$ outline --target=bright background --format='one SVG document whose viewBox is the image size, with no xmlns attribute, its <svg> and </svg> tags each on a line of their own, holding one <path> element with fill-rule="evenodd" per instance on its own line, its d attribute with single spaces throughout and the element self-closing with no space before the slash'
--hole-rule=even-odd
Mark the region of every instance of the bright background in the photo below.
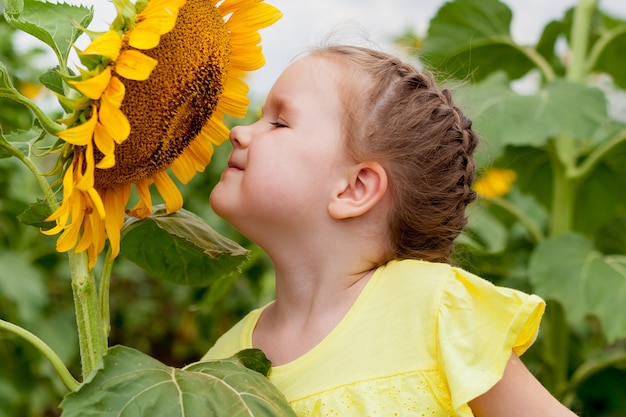
<svg viewBox="0 0 626 417">
<path fill-rule="evenodd" d="M 283 17 L 271 27 L 261 31 L 263 38 L 263 46 L 267 63 L 263 68 L 251 74 L 249 80 L 252 99 L 262 99 L 268 91 L 275 79 L 297 53 L 323 42 L 326 37 L 333 34 L 333 39 L 372 43 L 390 52 L 393 48 L 392 39 L 410 28 L 419 35 L 425 34 L 430 20 L 445 1 L 441 0 L 267 0 L 282 11 Z M 503 0 L 513 11 L 512 36 L 520 43 L 533 44 L 538 40 L 541 30 L 549 20 L 561 18 L 565 11 L 576 4 L 576 0 Z M 91 28 L 106 28 L 113 18 L 114 10 L 111 2 L 100 0 L 72 0 L 67 2 L 94 5 L 96 12 Z M 600 8 L 611 14 L 626 18 L 626 0 L 600 0 Z"/>
</svg>

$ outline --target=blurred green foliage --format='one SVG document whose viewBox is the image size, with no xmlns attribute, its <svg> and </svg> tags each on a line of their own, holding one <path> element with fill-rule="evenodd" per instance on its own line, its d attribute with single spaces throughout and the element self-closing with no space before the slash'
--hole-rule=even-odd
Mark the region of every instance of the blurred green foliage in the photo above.
<svg viewBox="0 0 626 417">
<path fill-rule="evenodd" d="M 554 209 L 552 200 L 551 137 L 544 142 L 522 142 L 529 138 L 520 134 L 524 114 L 504 113 L 510 117 L 503 136 L 497 124 L 485 119 L 494 110 L 482 105 L 491 97 L 501 98 L 500 104 L 506 108 L 505 99 L 513 97 L 508 85 L 532 69 L 532 61 L 513 46 L 500 44 L 480 51 L 460 49 L 455 55 L 454 33 L 444 24 L 456 11 L 453 4 L 439 16 L 439 34 L 432 32 L 425 39 L 406 31 L 397 41 L 420 52 L 425 47 L 431 64 L 449 79 L 459 75 L 467 85 L 467 97 L 475 101 L 477 126 L 487 133 L 491 144 L 480 157 L 481 167 L 498 166 L 517 171 L 519 180 L 501 204 L 475 205 L 467 235 L 459 242 L 456 255 L 458 264 L 499 284 L 534 292 L 537 286 L 530 278 L 529 265 L 539 246 L 511 207 L 517 208 L 548 236 Z M 241 273 L 221 279 L 208 288 L 189 288 L 154 279 L 124 257 L 117 260 L 111 279 L 111 331 L 109 345 L 119 344 L 135 348 L 171 366 L 181 366 L 198 360 L 221 334 L 249 311 L 273 299 L 273 279 L 271 263 L 261 251 L 213 213 L 208 204 L 209 194 L 225 166 L 230 147 L 229 142 L 217 148 L 211 165 L 182 189 L 186 209 L 202 217 L 217 231 L 252 251 Z M 64 254 L 55 252 L 55 238 L 41 235 L 36 228 L 22 224 L 17 218 L 41 192 L 31 174 L 16 159 L 0 159 L 0 317 L 30 330 L 51 346 L 75 375 L 81 374 L 68 265 Z M 539 340 L 523 359 L 540 379 L 584 416 L 626 416 L 626 363 L 621 359 L 626 351 L 624 339 L 608 342 L 599 318 L 585 314 L 575 326 L 565 318 L 545 321 Z M 55 416 L 65 391 L 47 361 L 27 343 L 7 333 L 0 333 L 0 416 Z M 596 217 L 595 201 L 622 196 L 622 189 L 613 187 L 611 167 L 626 167 L 624 143 L 602 160 L 599 180 L 604 191 L 583 183 L 576 205 L 583 214 L 573 218 L 571 229 L 589 239 L 600 254 L 626 254 L 626 221 L 623 200 L 611 199 Z M 47 69 L 40 66 L 47 59 L 39 48 L 17 52 L 14 30 L 0 20 L 0 36 L 8 41 L 0 43 L 0 59 L 15 76 L 13 83 L 26 89 L 38 84 L 37 77 Z M 572 25 L 572 10 L 560 20 L 547 25 L 536 50 L 561 78 L 566 73 L 566 63 L 553 51 L 557 38 L 567 37 Z M 33 117 L 23 106 L 0 98 L 0 126 L 5 134 L 32 127 Z M 495 10 L 505 24 L 492 28 L 496 34 L 508 33 L 506 7 L 494 0 L 455 1 L 456 7 L 475 3 L 475 10 Z M 576 160 L 582 162 L 611 132 L 607 124 L 604 131 L 594 132 L 589 141 L 582 141 Z M 598 13 L 592 38 L 597 41 L 605 30 L 615 30 L 624 22 Z M 610 49 L 598 59 L 598 70 L 612 73 L 624 69 L 609 57 L 614 51 Z M 564 362 L 568 386 L 566 390 L 554 382 L 555 367 Z M 456 22 L 457 43 L 471 38 L 472 27 Z M 258 117 L 253 110 L 244 120 L 229 120 L 228 124 L 249 123 Z M 556 315 L 563 311 L 561 302 L 551 299 L 549 309 Z M 448 50 L 441 61 L 433 59 L 440 48 Z M 617 83 L 608 89 L 624 88 L 623 78 L 616 77 Z M 521 100 L 519 109 L 529 109 L 534 104 Z M 480 61 L 480 71 L 464 63 Z M 582 100 L 580 104 L 594 110 L 593 103 Z M 542 131 L 549 131 L 553 126 L 546 122 Z M 49 99 L 42 90 L 38 100 Z M 434 37 L 444 44 L 432 46 Z M 454 60 L 463 73 L 456 74 Z M 623 315 L 618 304 L 614 315 Z M 560 322 L 564 328 L 550 328 Z"/>
</svg>

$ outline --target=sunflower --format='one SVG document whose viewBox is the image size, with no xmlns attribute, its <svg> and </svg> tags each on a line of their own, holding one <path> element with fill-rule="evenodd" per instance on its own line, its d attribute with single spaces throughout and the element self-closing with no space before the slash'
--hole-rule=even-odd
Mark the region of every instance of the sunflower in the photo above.
<svg viewBox="0 0 626 417">
<path fill-rule="evenodd" d="M 496 168 L 489 168 L 482 176 L 475 181 L 474 186 L 474 190 L 481 196 L 487 198 L 495 198 L 505 196 L 511 189 L 513 184 L 517 177 L 516 173 L 512 170 Z"/>
<path fill-rule="evenodd" d="M 153 184 L 165 202 L 167 211 L 174 212 L 182 207 L 183 199 L 168 170 L 182 183 L 187 183 L 210 162 L 214 146 L 226 141 L 229 132 L 223 121 L 225 114 L 243 118 L 249 103 L 247 97 L 248 86 L 242 79 L 246 73 L 264 65 L 258 30 L 273 24 L 282 15 L 276 8 L 260 0 L 153 0 L 147 1 L 113 0 L 118 15 L 107 32 L 94 34 L 90 45 L 78 53 L 82 66 L 79 76 L 67 80 L 78 96 L 65 100 L 75 111 L 63 121 L 69 128 L 57 134 L 64 143 L 62 150 L 71 155 L 66 164 L 62 182 L 63 200 L 60 206 L 47 220 L 56 222 L 56 227 L 42 232 L 50 235 L 60 233 L 56 249 L 61 252 L 73 249 L 77 252 L 87 251 L 91 269 L 108 239 L 113 259 L 119 254 L 121 230 L 126 214 L 145 219 L 152 211 L 151 188 Z M 133 183 L 139 197 L 137 205 L 127 211 Z"/>
</svg>

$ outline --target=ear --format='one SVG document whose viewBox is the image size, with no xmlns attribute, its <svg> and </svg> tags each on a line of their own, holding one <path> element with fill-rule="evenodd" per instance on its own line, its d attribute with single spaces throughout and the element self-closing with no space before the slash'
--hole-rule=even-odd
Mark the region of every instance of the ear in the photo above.
<svg viewBox="0 0 626 417">
<path fill-rule="evenodd" d="M 332 218 L 337 220 L 361 216 L 366 213 L 380 201 L 386 193 L 388 184 L 386 171 L 379 163 L 373 162 L 365 162 L 353 166 L 347 174 L 346 182 L 342 184 L 334 195 L 328 206 L 328 211 Z"/>
</svg>

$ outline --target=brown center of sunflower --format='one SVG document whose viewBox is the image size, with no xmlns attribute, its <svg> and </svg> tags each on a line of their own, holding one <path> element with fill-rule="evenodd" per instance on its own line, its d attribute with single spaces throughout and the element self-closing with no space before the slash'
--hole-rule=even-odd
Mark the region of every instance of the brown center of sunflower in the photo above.
<svg viewBox="0 0 626 417">
<path fill-rule="evenodd" d="M 122 79 L 127 91 L 121 109 L 130 122 L 131 132 L 127 140 L 115 147 L 115 165 L 108 169 L 95 169 L 95 184 L 97 188 L 129 183 L 150 177 L 155 173 L 166 169 L 196 137 L 215 109 L 224 89 L 224 84 L 230 65 L 231 48 L 229 35 L 222 16 L 210 0 L 188 0 L 180 10 L 175 28 L 170 32 L 162 36 L 158 46 L 143 53 L 159 61 L 148 80 L 140 81 Z M 97 161 L 102 155 L 96 155 Z M 130 48 L 125 45 L 122 50 Z"/>
</svg>

